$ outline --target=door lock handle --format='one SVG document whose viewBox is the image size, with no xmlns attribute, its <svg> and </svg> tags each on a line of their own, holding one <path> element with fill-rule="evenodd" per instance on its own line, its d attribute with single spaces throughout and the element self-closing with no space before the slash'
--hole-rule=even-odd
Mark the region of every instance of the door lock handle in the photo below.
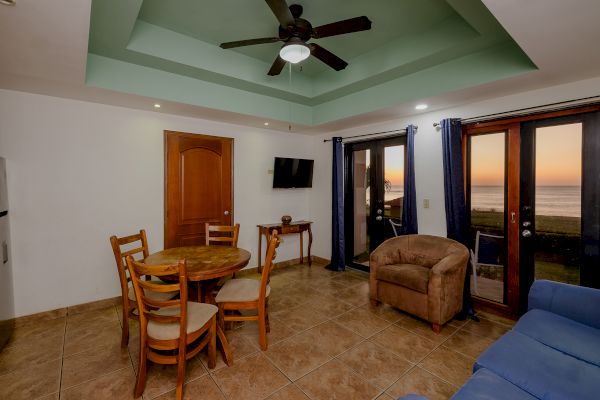
<svg viewBox="0 0 600 400">
<path fill-rule="evenodd" d="M 226 210 L 225 212 L 224 210 L 224 215 L 227 216 L 231 215 L 230 214 L 230 211 Z"/>
<path fill-rule="evenodd" d="M 533 235 L 531 231 L 526 229 L 522 231 L 522 237 L 527 238 L 531 237 Z"/>
<path fill-rule="evenodd" d="M 376 221 L 380 221 L 384 218 L 383 217 L 379 215 L 375 217 Z"/>
</svg>

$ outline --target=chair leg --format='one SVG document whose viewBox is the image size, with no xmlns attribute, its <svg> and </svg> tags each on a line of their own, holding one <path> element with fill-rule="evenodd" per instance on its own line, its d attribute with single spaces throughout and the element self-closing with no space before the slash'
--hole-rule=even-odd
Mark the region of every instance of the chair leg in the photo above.
<svg viewBox="0 0 600 400">
<path fill-rule="evenodd" d="M 176 400 L 183 400 L 183 395 L 185 378 L 186 368 L 186 347 L 185 342 L 180 342 L 180 346 L 179 350 L 178 359 L 177 371 L 178 371 L 177 377 L 176 390 Z"/>
<path fill-rule="evenodd" d="M 208 365 L 209 369 L 214 369 L 216 366 L 216 326 L 217 322 L 215 317 L 213 317 L 211 325 L 208 332 L 209 337 L 208 350 Z"/>
<path fill-rule="evenodd" d="M 258 312 L 259 332 L 259 341 L 260 347 L 262 351 L 266 351 L 268 346 L 267 343 L 267 339 L 266 316 L 266 310 L 263 308 L 259 308 Z"/>
<path fill-rule="evenodd" d="M 266 332 L 269 333 L 270 333 L 270 326 L 268 310 L 268 300 L 265 304 L 265 310 L 266 328 Z"/>
<path fill-rule="evenodd" d="M 125 349 L 128 345 L 129 335 L 129 325 L 128 321 L 129 317 L 129 307 L 124 305 L 122 310 L 123 314 L 122 319 L 122 334 L 121 347 Z"/>
<path fill-rule="evenodd" d="M 219 303 L 217 304 L 218 308 L 218 312 L 217 317 L 218 321 L 217 322 L 219 326 L 223 332 L 225 330 L 224 311 L 225 311 L 222 303 Z"/>
<path fill-rule="evenodd" d="M 138 370 L 134 392 L 134 397 L 136 398 L 141 397 L 143 393 L 145 388 L 147 371 L 147 349 L 144 336 L 140 336 L 140 346 L 139 363 Z"/>
<path fill-rule="evenodd" d="M 432 323 L 432 330 L 437 334 L 439 334 L 441 331 L 441 326 L 440 324 Z"/>
</svg>

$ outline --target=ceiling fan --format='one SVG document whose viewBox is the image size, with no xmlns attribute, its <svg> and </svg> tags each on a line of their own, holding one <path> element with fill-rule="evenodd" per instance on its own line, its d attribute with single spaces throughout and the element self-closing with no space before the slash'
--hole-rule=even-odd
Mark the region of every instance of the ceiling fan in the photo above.
<svg viewBox="0 0 600 400">
<path fill-rule="evenodd" d="M 226 49 L 261 44 L 280 42 L 285 42 L 267 75 L 274 76 L 280 74 L 286 62 L 296 63 L 303 60 L 312 55 L 330 67 L 337 71 L 344 69 L 348 63 L 322 47 L 315 43 L 305 43 L 311 39 L 316 39 L 371 29 L 371 21 L 365 16 L 361 16 L 328 24 L 313 28 L 309 21 L 301 18 L 303 7 L 297 4 L 287 5 L 286 0 L 265 0 L 269 7 L 280 23 L 278 37 L 273 37 L 252 39 L 222 43 L 219 47 Z"/>
</svg>

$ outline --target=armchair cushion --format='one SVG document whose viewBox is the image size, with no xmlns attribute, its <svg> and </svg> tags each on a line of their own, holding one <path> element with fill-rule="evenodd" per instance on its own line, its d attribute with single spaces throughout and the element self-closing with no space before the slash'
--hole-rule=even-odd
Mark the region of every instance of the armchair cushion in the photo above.
<svg viewBox="0 0 600 400">
<path fill-rule="evenodd" d="M 430 269 L 421 265 L 409 264 L 393 264 L 391 265 L 385 265 L 378 268 L 376 274 L 376 278 L 379 280 L 388 282 L 403 286 L 421 293 L 427 293 Z"/>
</svg>

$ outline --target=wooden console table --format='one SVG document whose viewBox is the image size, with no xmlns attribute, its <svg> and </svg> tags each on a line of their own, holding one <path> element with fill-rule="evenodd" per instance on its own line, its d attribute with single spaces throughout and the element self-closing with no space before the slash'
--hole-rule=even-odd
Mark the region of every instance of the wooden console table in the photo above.
<svg viewBox="0 0 600 400">
<path fill-rule="evenodd" d="M 308 265 L 311 266 L 311 250 L 312 240 L 311 221 L 293 221 L 288 224 L 281 223 L 257 225 L 258 229 L 258 273 L 262 272 L 262 236 L 264 235 L 268 244 L 273 232 L 276 229 L 279 235 L 294 234 L 299 234 L 300 238 L 300 263 L 303 263 L 304 259 L 303 254 L 303 232 L 308 231 Z"/>
</svg>

